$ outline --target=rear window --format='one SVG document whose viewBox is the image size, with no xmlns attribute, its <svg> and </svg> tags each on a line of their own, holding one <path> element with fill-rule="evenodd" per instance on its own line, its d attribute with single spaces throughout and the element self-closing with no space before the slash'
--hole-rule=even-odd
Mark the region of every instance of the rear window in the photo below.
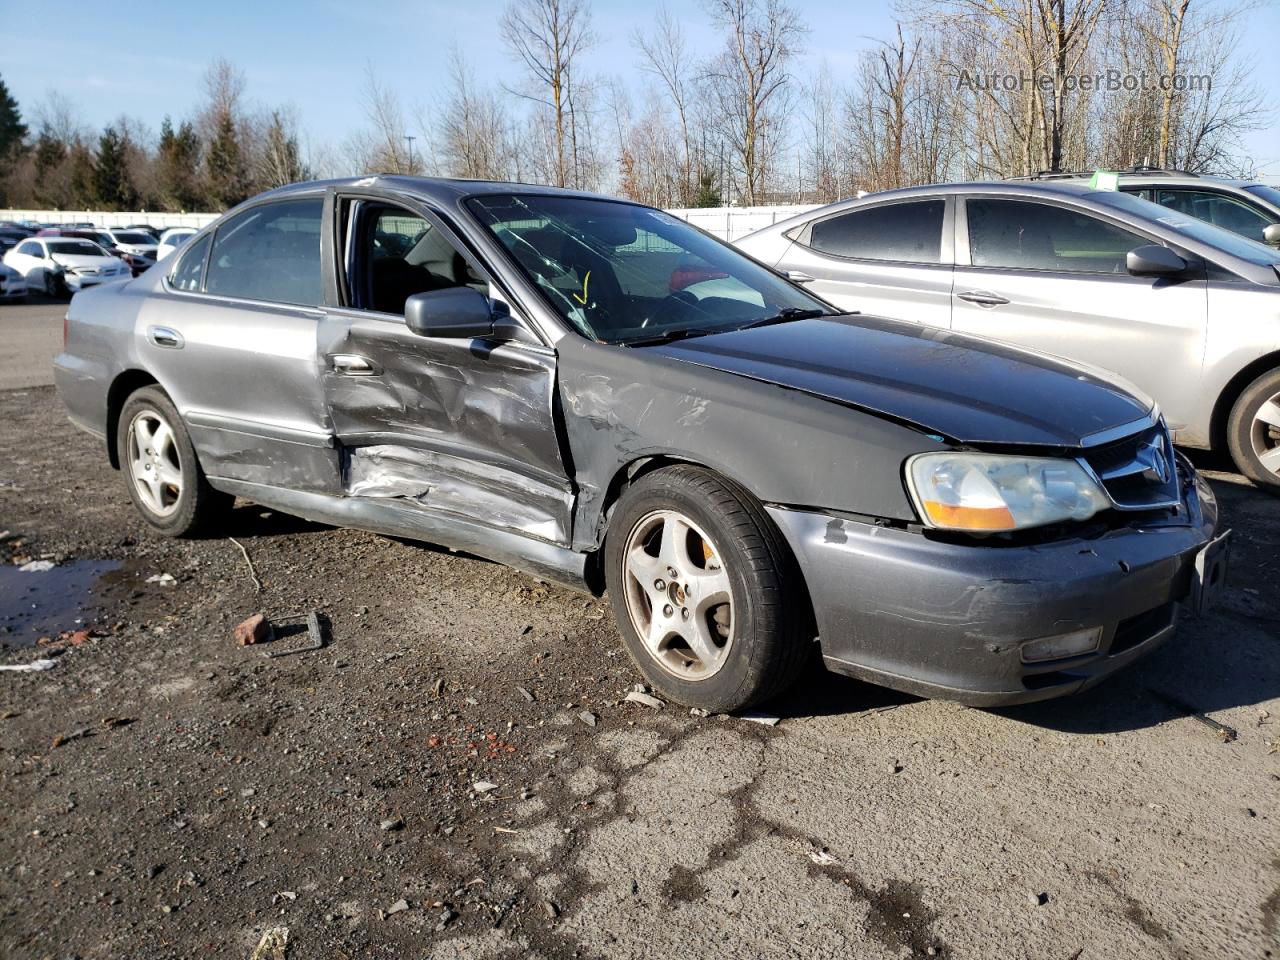
<svg viewBox="0 0 1280 960">
<path fill-rule="evenodd" d="M 151 245 L 156 242 L 152 237 L 146 234 L 137 232 L 127 232 L 117 231 L 114 235 L 118 243 L 126 243 L 132 245 Z"/>
<path fill-rule="evenodd" d="M 941 241 L 946 201 L 940 200 L 896 203 L 856 210 L 814 222 L 811 227 L 809 245 L 815 250 L 841 257 L 919 263 L 939 263 L 941 259 Z"/>
</svg>

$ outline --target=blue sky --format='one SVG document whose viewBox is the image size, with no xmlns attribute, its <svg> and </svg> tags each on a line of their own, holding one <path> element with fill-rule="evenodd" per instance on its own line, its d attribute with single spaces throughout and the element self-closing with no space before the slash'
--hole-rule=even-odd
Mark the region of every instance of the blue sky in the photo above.
<svg viewBox="0 0 1280 960">
<path fill-rule="evenodd" d="M 76 102 L 83 120 L 97 128 L 124 112 L 156 128 L 166 113 L 178 118 L 190 114 L 202 97 L 201 77 L 210 60 L 224 55 L 247 74 L 249 100 L 266 105 L 293 104 L 312 143 L 337 142 L 363 123 L 362 93 L 366 63 L 372 63 L 381 81 L 398 93 L 407 108 L 419 103 L 428 111 L 445 93 L 448 50 L 455 40 L 481 82 L 517 84 L 521 73 L 500 43 L 497 22 L 504 3 L 499 0 L 366 0 L 362 2 L 267 0 L 137 7 L 43 0 L 34 4 L 0 0 L 5 36 L 0 46 L 0 73 L 26 112 L 53 87 Z M 837 79 L 848 74 L 871 37 L 891 35 L 893 14 L 891 2 L 857 5 L 837 0 L 792 0 L 812 28 L 805 60 L 828 60 Z M 658 5 L 631 0 L 592 0 L 593 22 L 600 41 L 590 56 L 592 72 L 621 75 L 635 91 L 640 76 L 630 38 L 634 28 L 650 26 Z M 1280 4 L 1273 0 L 1252 15 L 1243 46 L 1254 58 L 1269 94 L 1280 90 L 1273 73 L 1275 44 L 1280 35 Z M 698 55 L 710 51 L 717 42 L 698 3 L 669 3 L 686 27 L 690 44 Z M 1260 168 L 1280 175 L 1280 119 L 1268 129 L 1249 136 L 1249 147 Z"/>
</svg>

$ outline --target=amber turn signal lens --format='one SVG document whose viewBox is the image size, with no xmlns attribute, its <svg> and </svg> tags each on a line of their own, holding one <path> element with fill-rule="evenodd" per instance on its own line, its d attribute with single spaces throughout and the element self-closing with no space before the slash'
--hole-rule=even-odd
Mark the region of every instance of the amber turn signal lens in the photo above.
<svg viewBox="0 0 1280 960">
<path fill-rule="evenodd" d="M 951 529 L 979 532 L 996 532 L 1014 530 L 1016 526 L 1012 513 L 1007 507 L 969 507 L 944 504 L 936 501 L 923 501 L 923 506 L 930 522 L 936 526 Z"/>
</svg>

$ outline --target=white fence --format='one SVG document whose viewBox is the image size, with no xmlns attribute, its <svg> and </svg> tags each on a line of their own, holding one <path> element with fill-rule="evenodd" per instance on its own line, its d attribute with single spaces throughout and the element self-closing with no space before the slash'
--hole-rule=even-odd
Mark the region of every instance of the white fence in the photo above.
<svg viewBox="0 0 1280 960">
<path fill-rule="evenodd" d="M 102 227 L 124 227 L 136 224 L 148 224 L 160 229 L 179 226 L 200 228 L 216 219 L 221 214 L 211 213 L 193 213 L 123 212 L 27 210 L 1 209 L 0 221 L 30 221 L 47 224 L 89 223 Z"/>
<path fill-rule="evenodd" d="M 121 227 L 145 223 L 161 229 L 177 226 L 201 228 L 218 217 L 217 213 L 188 213 L 72 211 L 26 210 L 0 209 L 0 220 L 27 221 L 54 224 L 86 222 L 105 227 Z M 814 209 L 816 205 L 783 205 L 775 206 L 675 209 L 667 211 L 725 240 L 734 241 L 753 232 L 803 212 Z"/>
<path fill-rule="evenodd" d="M 667 212 L 709 232 L 723 240 L 735 241 L 749 234 L 801 213 L 814 209 L 819 205 L 781 205 L 773 206 L 673 209 Z"/>
</svg>

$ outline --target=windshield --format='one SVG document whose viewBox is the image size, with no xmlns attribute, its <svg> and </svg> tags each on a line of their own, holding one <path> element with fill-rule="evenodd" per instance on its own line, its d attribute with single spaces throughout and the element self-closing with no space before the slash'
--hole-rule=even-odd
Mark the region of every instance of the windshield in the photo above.
<svg viewBox="0 0 1280 960">
<path fill-rule="evenodd" d="M 501 243 L 528 278 L 540 288 L 560 315 L 584 335 L 603 342 L 618 343 L 728 330 L 776 318 L 833 313 L 829 307 L 738 252 L 666 213 L 627 203 L 585 198 L 535 195 L 487 195 L 468 199 L 468 207 Z"/>
<path fill-rule="evenodd" d="M 99 257 L 109 256 L 102 248 L 90 241 L 84 240 L 59 240 L 48 242 L 48 248 L 51 254 L 60 254 Z"/>
<path fill-rule="evenodd" d="M 118 243 L 126 243 L 132 245 L 155 245 L 155 240 L 148 235 L 136 232 L 125 232 L 117 231 L 113 234 Z"/>
<path fill-rule="evenodd" d="M 1186 235 L 1238 258 L 1259 265 L 1280 264 L 1280 252 L 1260 242 L 1253 241 L 1232 232 L 1127 193 L 1101 191 L 1089 194 L 1089 198 L 1154 222 L 1164 227 Z"/>
<path fill-rule="evenodd" d="M 1280 208 L 1280 190 L 1268 185 L 1262 184 L 1252 184 L 1244 187 L 1246 191 L 1255 195 L 1265 200 L 1274 206 Z"/>
</svg>

